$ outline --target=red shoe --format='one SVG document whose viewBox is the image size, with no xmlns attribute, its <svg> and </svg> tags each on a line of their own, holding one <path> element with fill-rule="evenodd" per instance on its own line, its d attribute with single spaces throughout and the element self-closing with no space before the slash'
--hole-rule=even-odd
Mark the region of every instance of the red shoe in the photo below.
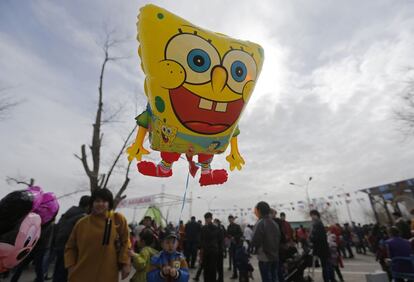
<svg viewBox="0 0 414 282">
<path fill-rule="evenodd" d="M 163 171 L 160 167 L 159 165 L 155 165 L 154 163 L 146 161 L 142 161 L 137 164 L 137 166 L 138 170 L 141 174 L 149 176 L 158 177 L 168 177 L 172 176 L 172 169 L 169 169 L 168 172 Z"/>
<path fill-rule="evenodd" d="M 221 170 L 211 170 L 210 173 L 202 173 L 200 178 L 199 182 L 201 186 L 216 185 L 225 183 L 227 181 L 228 177 L 227 171 L 223 169 L 219 169 Z"/>
</svg>

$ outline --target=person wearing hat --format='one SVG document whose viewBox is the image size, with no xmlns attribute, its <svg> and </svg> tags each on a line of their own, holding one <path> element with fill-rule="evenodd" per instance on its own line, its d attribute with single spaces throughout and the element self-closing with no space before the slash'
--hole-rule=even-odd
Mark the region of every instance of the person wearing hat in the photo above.
<svg viewBox="0 0 414 282">
<path fill-rule="evenodd" d="M 229 255 L 229 269 L 230 271 L 233 266 L 233 275 L 230 279 L 236 279 L 238 278 L 237 267 L 236 268 L 234 257 L 235 257 L 236 241 L 239 241 L 243 234 L 241 227 L 237 224 L 235 222 L 235 218 L 232 214 L 228 216 L 229 224 L 227 228 L 227 236 L 229 237 L 231 244 L 230 242 Z"/>
<path fill-rule="evenodd" d="M 201 232 L 200 249 L 200 256 L 202 260 L 204 281 L 216 281 L 217 269 L 217 261 L 219 258 L 219 252 L 222 251 L 221 247 L 223 243 L 223 239 L 222 234 L 219 228 L 213 222 L 213 217 L 211 213 L 207 212 L 204 216 L 205 220 L 205 224 L 202 228 Z"/>
<path fill-rule="evenodd" d="M 151 266 L 150 271 L 147 275 L 147 282 L 170 282 L 174 281 L 181 282 L 185 282 L 189 281 L 189 274 L 188 267 L 187 263 L 183 254 L 177 251 L 178 241 L 178 237 L 174 231 L 168 230 L 162 234 L 161 239 L 162 251 L 156 255 L 151 258 Z"/>
</svg>

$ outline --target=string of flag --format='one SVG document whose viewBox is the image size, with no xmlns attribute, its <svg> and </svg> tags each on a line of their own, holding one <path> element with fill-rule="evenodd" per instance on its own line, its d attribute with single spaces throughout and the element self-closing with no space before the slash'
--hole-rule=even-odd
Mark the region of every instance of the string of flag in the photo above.
<svg viewBox="0 0 414 282">
<path fill-rule="evenodd" d="M 311 198 L 310 208 L 321 209 L 340 206 L 352 203 L 353 201 L 360 204 L 364 204 L 367 200 L 366 198 L 362 197 L 351 197 L 352 194 L 357 194 L 360 192 L 358 191 L 351 193 L 342 193 L 333 195 L 329 195 L 324 197 Z M 301 200 L 295 201 L 271 204 L 271 207 L 279 211 L 296 211 L 294 210 L 305 211 L 307 208 L 307 201 Z M 234 213 L 238 215 L 248 215 L 252 214 L 253 210 L 252 208 L 246 208 L 234 207 L 232 208 L 225 208 L 211 209 L 212 212 L 219 215 L 224 215 Z"/>
</svg>

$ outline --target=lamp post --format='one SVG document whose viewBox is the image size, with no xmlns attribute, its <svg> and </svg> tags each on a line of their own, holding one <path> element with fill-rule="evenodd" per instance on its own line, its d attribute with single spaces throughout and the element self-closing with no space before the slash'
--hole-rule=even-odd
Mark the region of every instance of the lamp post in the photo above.
<svg viewBox="0 0 414 282">
<path fill-rule="evenodd" d="M 341 191 L 345 197 L 345 202 L 346 206 L 349 219 L 350 222 L 348 223 L 351 224 L 352 222 L 352 217 L 350 211 L 348 202 L 346 197 L 346 193 L 343 187 L 344 185 L 343 183 L 341 187 L 338 187 L 334 186 L 331 188 L 334 188 L 333 192 L 337 191 Z"/>
<path fill-rule="evenodd" d="M 309 185 L 310 181 L 314 178 L 311 176 L 310 176 L 305 184 L 297 184 L 292 182 L 288 183 L 293 186 L 302 187 L 307 187 L 305 188 L 307 201 L 308 211 L 310 211 L 311 203 L 309 193 Z"/>
<path fill-rule="evenodd" d="M 212 201 L 215 199 L 217 199 L 217 196 L 215 196 L 209 200 L 203 198 L 199 196 L 198 195 L 197 199 L 205 200 L 207 204 L 208 208 L 208 210 L 210 213 Z"/>
</svg>

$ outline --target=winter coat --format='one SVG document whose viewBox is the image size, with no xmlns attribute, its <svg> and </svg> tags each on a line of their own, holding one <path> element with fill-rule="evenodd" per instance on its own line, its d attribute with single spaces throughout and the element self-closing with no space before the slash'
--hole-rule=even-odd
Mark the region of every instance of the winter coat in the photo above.
<svg viewBox="0 0 414 282">
<path fill-rule="evenodd" d="M 252 239 L 252 244 L 257 248 L 258 252 L 258 257 L 259 261 L 278 261 L 279 257 L 279 250 L 281 234 L 278 224 L 270 217 L 266 216 L 266 217 L 259 219 L 254 228 Z"/>
<path fill-rule="evenodd" d="M 86 215 L 85 210 L 79 207 L 75 206 L 73 206 L 64 214 L 62 216 L 58 223 L 56 228 L 57 228 L 55 240 L 54 245 L 55 249 L 59 250 L 63 250 L 67 241 L 68 240 L 73 228 L 79 219 Z"/>
<path fill-rule="evenodd" d="M 110 232 L 109 243 L 104 245 L 103 243 L 105 227 L 107 223 L 107 218 L 95 215 L 88 215 L 79 220 L 73 229 L 65 248 L 65 268 L 72 267 L 68 275 L 68 282 L 117 282 L 119 279 L 119 265 L 124 264 L 130 264 L 130 258 L 128 254 L 129 242 L 129 234 L 127 222 L 124 216 L 118 213 L 109 216 L 112 220 Z M 117 240 L 120 246 L 117 252 Z"/>
<path fill-rule="evenodd" d="M 181 253 L 176 251 L 172 253 L 164 252 L 166 251 L 162 251 L 156 255 L 151 258 L 151 269 L 147 276 L 147 282 L 185 282 L 189 281 L 189 277 L 188 266 L 186 261 L 184 257 Z M 165 266 L 168 266 L 176 268 L 178 277 L 165 277 L 162 272 L 162 268 Z"/>
<path fill-rule="evenodd" d="M 146 246 L 137 254 L 132 257 L 132 263 L 136 271 L 130 282 L 146 282 L 147 280 L 147 272 L 148 274 L 151 268 L 151 259 L 153 256 L 158 254 L 158 251 L 148 246 Z"/>
</svg>

